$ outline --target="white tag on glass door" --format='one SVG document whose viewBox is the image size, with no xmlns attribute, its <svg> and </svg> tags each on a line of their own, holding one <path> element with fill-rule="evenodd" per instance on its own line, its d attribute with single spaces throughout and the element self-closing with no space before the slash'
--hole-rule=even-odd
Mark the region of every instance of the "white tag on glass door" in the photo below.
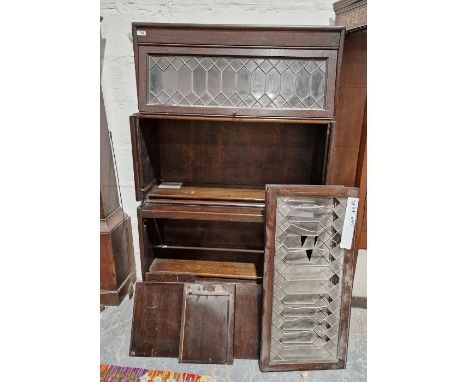
<svg viewBox="0 0 468 382">
<path fill-rule="evenodd" d="M 356 223 L 359 198 L 352 197 L 348 197 L 347 205 L 344 220 L 343 228 L 341 237 L 340 248 L 351 249 L 353 238 L 354 230 Z"/>
<path fill-rule="evenodd" d="M 146 36 L 146 31 L 144 30 L 137 30 L 137 36 Z"/>
</svg>

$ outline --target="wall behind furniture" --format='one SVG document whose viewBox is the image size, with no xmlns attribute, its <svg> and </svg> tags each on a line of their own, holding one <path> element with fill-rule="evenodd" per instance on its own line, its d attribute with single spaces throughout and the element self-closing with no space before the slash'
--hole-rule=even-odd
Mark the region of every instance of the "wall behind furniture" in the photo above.
<svg viewBox="0 0 468 382">
<path fill-rule="evenodd" d="M 333 0 L 126 0 L 101 0 L 101 27 L 102 37 L 105 41 L 104 59 L 101 78 L 103 94 L 109 129 L 112 133 L 113 143 L 124 211 L 131 216 L 136 261 L 137 277 L 141 280 L 136 210 L 138 204 L 135 199 L 130 135 L 129 130 L 129 116 L 138 111 L 131 29 L 131 22 L 200 23 L 237 24 L 313 25 L 334 25 Z"/>
</svg>

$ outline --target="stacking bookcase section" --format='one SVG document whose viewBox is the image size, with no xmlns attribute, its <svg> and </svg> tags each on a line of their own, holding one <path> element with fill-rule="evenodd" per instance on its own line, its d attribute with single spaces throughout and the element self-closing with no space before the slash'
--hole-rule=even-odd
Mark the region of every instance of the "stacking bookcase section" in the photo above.
<svg viewBox="0 0 468 382">
<path fill-rule="evenodd" d="M 268 185 L 267 192 L 266 239 L 263 307 L 261 365 L 262 371 L 334 368 L 344 368 L 346 360 L 351 293 L 355 252 L 352 245 L 355 227 L 353 222 L 356 218 L 358 189 L 330 186 L 280 186 Z"/>
<path fill-rule="evenodd" d="M 143 200 L 144 196 L 161 199 L 204 200 L 232 202 L 264 202 L 264 184 L 322 184 L 325 180 L 328 150 L 330 139 L 332 122 L 323 120 L 273 120 L 232 118 L 228 120 L 224 118 L 206 117 L 202 120 L 194 118 L 146 115 L 140 113 L 130 117 L 136 193 L 137 200 Z M 166 182 L 175 183 L 182 183 L 181 188 L 161 188 Z"/>
<path fill-rule="evenodd" d="M 334 114 L 335 92 L 340 55 L 339 50 L 343 43 L 344 27 L 278 27 L 203 25 L 133 24 L 134 48 L 137 79 L 139 111 L 157 113 L 250 116 L 303 117 L 332 118 Z"/>
<path fill-rule="evenodd" d="M 139 112 L 130 117 L 136 200 L 140 201 L 138 216 L 142 282 L 137 284 L 130 354 L 136 356 L 178 356 L 181 362 L 230 363 L 235 358 L 258 358 L 260 350 L 260 331 L 265 242 L 265 186 L 269 184 L 326 184 L 329 151 L 333 143 L 335 97 L 344 29 L 336 27 L 274 27 L 133 23 L 133 35 Z"/>
</svg>

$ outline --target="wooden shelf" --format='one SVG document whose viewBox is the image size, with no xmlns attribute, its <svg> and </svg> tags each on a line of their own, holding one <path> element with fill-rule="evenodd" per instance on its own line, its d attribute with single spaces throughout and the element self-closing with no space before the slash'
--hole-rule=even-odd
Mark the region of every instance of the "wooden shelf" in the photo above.
<svg viewBox="0 0 468 382">
<path fill-rule="evenodd" d="M 205 187 L 183 186 L 179 189 L 158 188 L 158 186 L 155 186 L 148 191 L 149 196 L 153 198 L 179 199 L 192 200 L 232 201 L 243 202 L 265 202 L 265 192 L 264 188 L 245 188 L 223 187 Z"/>
<path fill-rule="evenodd" d="M 259 265 L 254 263 L 253 263 L 219 261 L 197 260 L 169 259 L 155 259 L 149 269 L 149 273 L 166 273 L 189 274 L 195 275 L 201 277 L 225 278 L 240 279 L 257 280 L 262 278 L 262 271 Z"/>
</svg>

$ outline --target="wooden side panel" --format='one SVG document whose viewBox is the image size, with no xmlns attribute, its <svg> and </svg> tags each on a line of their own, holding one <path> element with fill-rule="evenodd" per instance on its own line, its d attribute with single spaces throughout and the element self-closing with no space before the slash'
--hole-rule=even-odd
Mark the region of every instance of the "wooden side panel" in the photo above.
<svg viewBox="0 0 468 382">
<path fill-rule="evenodd" d="M 112 228 L 111 232 L 100 232 L 100 247 L 101 251 L 100 256 L 100 286 L 101 290 L 110 291 L 116 291 L 134 270 L 133 253 L 133 245 L 131 233 L 131 221 L 127 215 L 122 221 Z"/>
<path fill-rule="evenodd" d="M 327 178 L 327 184 L 338 184 L 346 186 L 351 186 L 355 185 L 362 127 L 365 110 L 367 93 L 367 34 L 366 30 L 346 34 L 346 42 L 344 48 L 341 69 L 341 76 L 338 91 L 337 89 L 336 122 L 333 144 L 330 151 L 329 164 Z"/>
<path fill-rule="evenodd" d="M 134 115 L 129 118 L 132 146 L 132 150 L 134 173 L 136 199 L 138 201 L 143 200 L 144 192 L 152 186 L 156 181 L 155 169 L 157 170 L 157 163 L 154 169 L 151 159 L 154 155 L 159 155 L 158 143 L 154 135 L 156 133 L 146 130 L 146 137 L 141 129 L 138 118 Z"/>
<path fill-rule="evenodd" d="M 132 330 L 130 346 L 130 356 L 137 356 L 170 357 L 177 357 L 179 348 L 179 340 L 181 320 L 183 291 L 183 283 L 167 283 L 141 282 L 136 284 Z"/>
<path fill-rule="evenodd" d="M 261 317 L 262 307 L 261 308 L 262 298 L 262 284 L 252 283 L 238 283 L 236 286 L 235 307 L 234 352 L 234 358 L 253 359 L 258 359 L 259 355 L 260 345 Z"/>
<path fill-rule="evenodd" d="M 199 283 L 201 284 L 186 284 L 184 288 L 184 294 L 179 354 L 180 362 L 232 364 L 233 360 L 234 307 L 235 284 L 227 284 Z"/>
<path fill-rule="evenodd" d="M 113 290 L 117 289 L 117 286 L 115 270 L 115 266 L 112 247 L 112 242 L 111 233 L 106 232 L 100 234 L 100 290 Z"/>
</svg>

